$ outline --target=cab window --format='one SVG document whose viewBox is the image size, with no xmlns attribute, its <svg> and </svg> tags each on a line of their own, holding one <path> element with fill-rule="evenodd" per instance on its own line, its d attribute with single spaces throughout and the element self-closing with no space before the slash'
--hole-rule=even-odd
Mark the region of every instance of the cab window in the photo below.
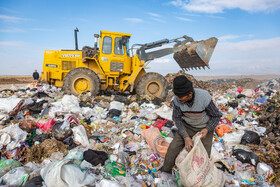
<svg viewBox="0 0 280 187">
<path fill-rule="evenodd" d="M 112 46 L 112 38 L 111 37 L 107 37 L 107 36 L 103 38 L 103 44 L 102 53 L 105 54 L 111 54 Z"/>
<path fill-rule="evenodd" d="M 124 47 L 122 43 L 122 38 L 121 37 L 117 37 L 115 38 L 115 42 L 114 53 L 117 55 L 124 55 Z"/>
<path fill-rule="evenodd" d="M 130 56 L 129 45 L 129 37 L 128 39 L 127 37 L 125 42 L 126 48 L 127 56 Z"/>
</svg>

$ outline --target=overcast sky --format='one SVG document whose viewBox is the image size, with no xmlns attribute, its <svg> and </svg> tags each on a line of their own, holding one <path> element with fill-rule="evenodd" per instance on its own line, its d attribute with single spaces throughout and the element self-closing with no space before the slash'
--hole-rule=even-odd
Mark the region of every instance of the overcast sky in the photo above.
<svg viewBox="0 0 280 187">
<path fill-rule="evenodd" d="M 23 0 L 0 0 L 0 75 L 31 75 L 35 68 L 41 73 L 42 67 L 44 50 L 74 49 L 74 36 L 73 31 L 77 26 L 80 31 L 78 35 L 80 50 L 84 45 L 93 46 L 94 42 L 93 34 L 98 33 L 102 30 L 131 33 L 130 46 L 134 43 L 147 43 L 167 38 L 171 39 L 185 35 L 190 36 L 196 40 L 205 39 L 216 36 L 219 40 L 210 62 L 210 70 L 195 70 L 188 72 L 194 75 L 233 75 L 256 74 L 280 74 L 280 0 L 149 0 L 133 1 L 129 0 L 111 1 L 85 0 L 81 1 L 67 0 Z M 170 55 L 150 62 L 151 70 L 164 74 L 178 72 L 180 68 Z"/>
</svg>

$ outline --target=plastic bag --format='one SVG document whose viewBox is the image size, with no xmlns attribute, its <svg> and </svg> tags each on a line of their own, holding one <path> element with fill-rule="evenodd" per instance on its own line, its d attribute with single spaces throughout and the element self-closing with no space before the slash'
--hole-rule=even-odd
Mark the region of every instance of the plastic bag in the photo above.
<svg viewBox="0 0 280 187">
<path fill-rule="evenodd" d="M 0 110 L 4 112 L 2 113 L 8 113 L 12 111 L 14 107 L 16 107 L 21 100 L 20 98 L 17 98 L 13 96 L 12 97 L 6 98 L 0 98 Z"/>
<path fill-rule="evenodd" d="M 172 175 L 168 173 L 163 172 L 161 173 L 160 174 L 160 178 L 156 178 L 155 182 L 157 187 L 177 187 L 176 183 L 175 182 L 174 183 L 175 179 Z"/>
<path fill-rule="evenodd" d="M 258 144 L 256 145 L 260 144 L 260 136 L 255 132 L 247 130 L 245 130 L 245 132 L 241 139 L 241 144 L 245 145 L 248 144 Z"/>
<path fill-rule="evenodd" d="M 19 125 L 17 124 L 13 124 L 1 130 L 0 131 L 0 147 L 1 149 L 3 145 L 7 145 L 6 151 L 12 150 L 13 149 L 18 146 L 20 142 L 23 142 L 26 138 L 28 133 L 19 128 Z"/>
<path fill-rule="evenodd" d="M 256 125 L 252 125 L 253 129 L 257 131 L 260 135 L 260 136 L 264 136 L 265 131 L 266 133 L 266 128 L 264 127 L 259 127 Z"/>
<path fill-rule="evenodd" d="M 73 159 L 78 161 L 82 161 L 83 159 L 83 153 L 84 155 L 83 151 L 82 151 L 78 149 L 73 149 L 69 151 L 68 152 L 68 153 L 66 157 L 63 159 Z"/>
<path fill-rule="evenodd" d="M 123 111 L 125 107 L 125 105 L 123 103 L 116 101 L 114 101 L 110 103 L 110 107 L 109 110 L 114 109 L 118 109 L 116 110 Z"/>
<path fill-rule="evenodd" d="M 64 156 L 64 154 L 60 152 L 53 152 L 50 157 L 49 159 L 53 162 L 60 160 L 62 160 Z"/>
<path fill-rule="evenodd" d="M 213 162 L 219 161 L 223 159 L 224 159 L 224 153 L 222 152 L 218 152 L 215 147 L 212 146 L 210 160 Z"/>
<path fill-rule="evenodd" d="M 88 149 L 88 150 L 83 153 L 84 160 L 85 160 L 94 166 L 97 166 L 99 164 L 104 165 L 106 160 L 108 159 L 108 154 L 106 152 L 102 151 L 100 151 Z"/>
<path fill-rule="evenodd" d="M 70 124 L 68 120 L 64 120 L 66 121 L 58 121 L 53 125 L 52 129 L 52 133 L 53 137 L 55 137 L 57 140 L 62 141 L 66 139 L 68 137 L 72 135 L 72 129 L 70 128 Z"/>
<path fill-rule="evenodd" d="M 137 182 L 136 181 L 133 176 L 129 176 L 125 177 L 119 176 L 118 179 L 121 183 L 121 184 L 126 186 L 127 187 L 143 187 L 143 185 Z"/>
<path fill-rule="evenodd" d="M 265 101 L 267 101 L 269 97 L 267 96 L 260 96 L 256 99 L 255 103 L 261 105 L 265 103 L 267 102 Z"/>
<path fill-rule="evenodd" d="M 128 151 L 136 151 L 136 152 L 140 149 L 141 145 L 140 143 L 136 142 L 134 143 L 129 143 L 125 145 L 125 149 Z"/>
<path fill-rule="evenodd" d="M 11 170 L 17 167 L 21 166 L 21 163 L 13 159 L 9 159 L 5 160 L 0 160 L 0 177 L 1 177 L 6 173 Z"/>
<path fill-rule="evenodd" d="M 9 115 L 5 114 L 0 114 L 0 125 L 2 125 L 6 124 L 9 120 Z"/>
<path fill-rule="evenodd" d="M 183 149 L 183 151 L 179 154 L 184 154 L 186 155 L 184 159 L 180 162 L 179 160 L 176 160 L 176 164 L 179 169 L 179 172 L 181 181 L 184 186 L 203 186 L 207 187 L 212 186 L 210 187 L 222 186 L 224 185 L 226 178 L 222 171 L 218 170 L 214 164 L 209 160 L 208 155 L 200 139 L 201 136 L 196 135 L 192 138 L 194 145 L 190 152 L 187 155 L 185 149 Z"/>
<path fill-rule="evenodd" d="M 172 121 L 172 116 L 173 110 L 166 105 L 164 103 L 164 105 L 157 109 L 152 112 L 154 113 L 165 119 L 169 119 L 168 120 Z"/>
<path fill-rule="evenodd" d="M 99 185 L 96 186 L 99 187 L 97 186 L 101 187 L 124 187 L 124 186 L 115 181 L 108 180 L 106 179 L 102 179 L 99 184 Z"/>
<path fill-rule="evenodd" d="M 110 109 L 108 113 L 107 112 L 107 117 L 110 118 L 112 118 L 116 116 L 119 117 L 121 114 L 123 112 L 117 109 Z"/>
<path fill-rule="evenodd" d="M 159 129 L 154 127 L 152 127 L 148 129 L 142 131 L 141 134 L 147 142 L 150 147 L 153 151 L 157 153 L 163 158 L 165 158 L 166 153 L 169 146 L 169 143 L 165 142 L 163 137 L 160 133 Z"/>
<path fill-rule="evenodd" d="M 257 166 L 257 173 L 261 175 L 267 177 L 265 178 L 270 177 L 271 177 L 274 172 L 273 171 L 272 167 L 264 163 L 258 163 Z"/>
<path fill-rule="evenodd" d="M 83 125 L 78 125 L 80 126 L 77 126 L 73 128 L 72 129 L 74 136 L 74 138 L 73 138 L 75 142 L 79 142 L 83 147 L 87 147 L 89 146 L 89 142 L 87 134 L 85 129 Z"/>
<path fill-rule="evenodd" d="M 62 160 L 60 161 L 52 162 L 48 164 L 45 168 L 42 169 L 40 173 L 46 185 L 46 186 L 50 187 L 65 186 L 73 187 L 90 185 L 95 183 L 96 179 L 95 175 L 84 172 L 83 173 L 79 167 L 79 166 L 72 164 L 74 163 L 70 160 Z"/>
<path fill-rule="evenodd" d="M 220 137 L 224 136 L 225 133 L 230 133 L 231 131 L 230 127 L 228 125 L 222 124 L 224 125 L 218 125 L 216 128 L 216 134 Z"/>
<path fill-rule="evenodd" d="M 252 152 L 246 151 L 242 149 L 234 149 L 233 152 L 233 156 L 234 156 L 240 161 L 243 163 L 248 163 L 252 165 L 256 166 L 258 162 L 258 158 L 256 154 Z"/>
<path fill-rule="evenodd" d="M 0 179 L 4 181 L 2 182 L 6 185 L 11 186 L 19 186 L 21 185 L 22 187 L 27 180 L 29 176 L 23 167 L 19 167 L 17 168 L 16 168 L 7 173 L 3 176 Z"/>
<path fill-rule="evenodd" d="M 53 125 L 57 122 L 53 119 L 54 118 L 50 119 L 45 123 L 37 123 L 37 127 L 43 130 L 44 131 L 46 131 L 52 129 Z"/>
<path fill-rule="evenodd" d="M 153 121 L 157 119 L 158 115 L 150 112 L 146 115 L 145 116 L 149 121 Z"/>
<path fill-rule="evenodd" d="M 117 162 L 113 161 L 112 163 L 107 163 L 109 164 L 105 165 L 105 169 L 107 173 L 111 175 L 112 177 L 116 177 L 118 175 L 122 176 L 126 176 L 126 169 L 124 164 Z"/>
<path fill-rule="evenodd" d="M 63 107 L 66 111 L 72 112 L 74 113 L 81 112 L 81 108 L 79 106 L 79 99 L 73 95 L 64 95 L 64 96 L 61 101 L 61 103 Z"/>
<path fill-rule="evenodd" d="M 240 144 L 241 139 L 244 134 L 244 131 L 242 130 L 234 132 L 231 133 L 228 133 L 224 134 L 223 139 L 225 143 L 226 146 L 229 147 L 229 148 L 238 144 Z"/>
<path fill-rule="evenodd" d="M 225 147 L 224 146 L 221 142 L 215 142 L 214 141 L 213 146 L 218 152 L 222 152 L 225 151 Z"/>
<path fill-rule="evenodd" d="M 40 169 L 41 171 L 40 164 L 38 164 L 34 162 L 28 162 L 28 163 L 24 165 L 25 170 L 28 174 L 29 172 L 30 178 L 31 178 L 35 177 L 39 175 L 40 175 Z"/>
</svg>

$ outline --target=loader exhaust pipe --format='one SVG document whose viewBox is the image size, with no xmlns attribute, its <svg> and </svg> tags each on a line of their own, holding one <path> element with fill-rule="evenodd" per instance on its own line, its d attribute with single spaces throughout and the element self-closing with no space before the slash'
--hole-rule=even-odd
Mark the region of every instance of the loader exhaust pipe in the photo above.
<svg viewBox="0 0 280 187">
<path fill-rule="evenodd" d="M 98 34 L 94 34 L 95 39 L 94 48 L 96 50 L 97 50 L 97 46 L 99 35 Z"/>
<path fill-rule="evenodd" d="M 77 32 L 79 32 L 78 28 L 76 27 L 75 31 L 74 29 L 75 43 L 75 50 L 79 50 L 78 47 L 78 41 L 77 36 Z"/>
</svg>

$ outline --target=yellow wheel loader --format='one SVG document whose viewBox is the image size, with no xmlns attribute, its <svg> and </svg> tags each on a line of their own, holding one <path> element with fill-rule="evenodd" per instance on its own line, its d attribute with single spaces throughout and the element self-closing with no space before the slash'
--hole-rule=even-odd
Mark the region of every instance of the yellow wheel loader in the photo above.
<svg viewBox="0 0 280 187">
<path fill-rule="evenodd" d="M 171 40 L 165 39 L 154 42 L 143 44 L 133 44 L 130 49 L 129 42 L 130 34 L 105 31 L 100 31 L 100 35 L 94 34 L 95 42 L 94 47 L 84 46 L 82 50 L 78 50 L 77 33 L 78 29 L 74 29 L 76 48 L 75 50 L 46 50 L 44 53 L 44 58 L 42 74 L 42 80 L 52 85 L 63 88 L 67 93 L 77 95 L 89 91 L 92 95 L 96 95 L 102 90 L 113 90 L 119 92 L 129 91 L 131 92 L 135 90 L 138 95 L 150 95 L 164 99 L 167 95 L 167 81 L 161 74 L 154 72 L 150 72 L 146 73 L 147 63 L 157 58 L 174 53 L 174 59 L 184 71 L 194 68 L 203 68 L 208 67 L 211 56 L 218 40 L 214 37 L 206 40 L 198 41 L 194 41 L 191 37 L 185 36 Z M 173 47 L 162 48 L 162 45 L 174 43 Z"/>
</svg>

